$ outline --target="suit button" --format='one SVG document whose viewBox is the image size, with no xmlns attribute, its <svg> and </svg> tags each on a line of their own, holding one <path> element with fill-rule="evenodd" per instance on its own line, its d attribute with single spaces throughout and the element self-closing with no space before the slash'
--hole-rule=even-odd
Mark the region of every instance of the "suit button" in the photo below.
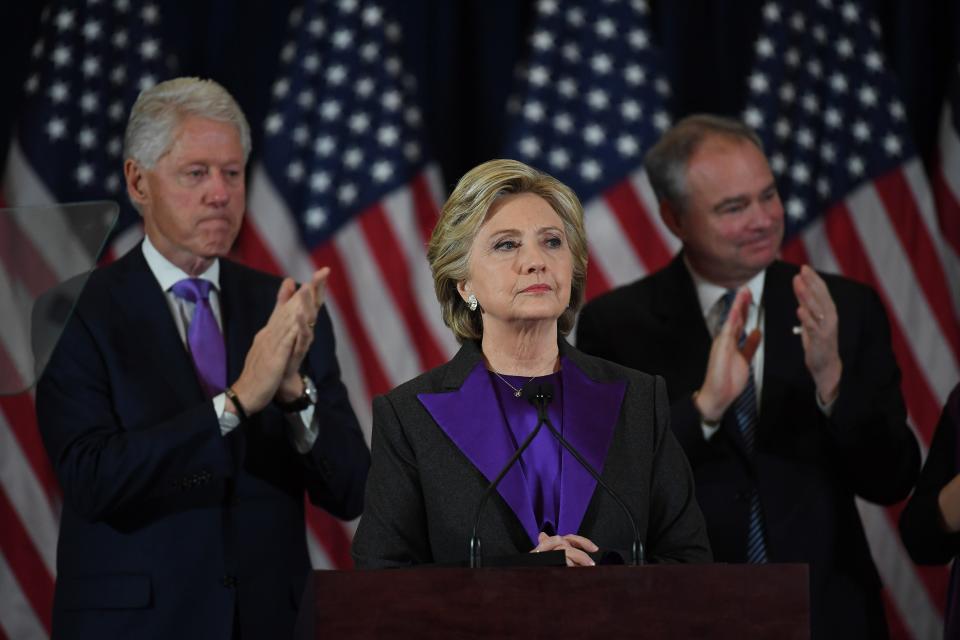
<svg viewBox="0 0 960 640">
<path fill-rule="evenodd" d="M 226 575 L 222 577 L 221 582 L 222 586 L 226 588 L 235 588 L 237 584 L 237 578 L 234 576 Z"/>
</svg>

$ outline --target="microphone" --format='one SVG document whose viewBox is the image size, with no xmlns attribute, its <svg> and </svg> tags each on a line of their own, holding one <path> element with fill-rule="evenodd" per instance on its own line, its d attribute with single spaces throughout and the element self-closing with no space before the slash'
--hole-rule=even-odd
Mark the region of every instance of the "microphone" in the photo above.
<svg viewBox="0 0 960 640">
<path fill-rule="evenodd" d="M 553 399 L 553 385 L 545 382 L 534 389 L 524 389 L 524 397 L 538 409 L 538 424 L 534 434 L 539 429 L 541 425 L 545 424 L 550 432 L 559 442 L 579 463 L 613 499 L 625 514 L 633 530 L 633 540 L 631 550 L 631 565 L 639 566 L 645 563 L 644 550 L 636 521 L 625 502 L 601 477 L 593 467 L 560 433 L 554 426 L 547 415 L 547 407 Z"/>
<path fill-rule="evenodd" d="M 535 427 L 523 441 L 484 492 L 476 510 L 472 532 L 469 542 L 469 568 L 478 568 L 482 566 L 482 553 L 481 542 L 477 532 L 485 504 L 502 479 L 533 441 L 544 423 L 543 417 L 538 414 L 539 418 Z M 548 385 L 551 396 L 552 401 L 552 386 Z"/>
</svg>

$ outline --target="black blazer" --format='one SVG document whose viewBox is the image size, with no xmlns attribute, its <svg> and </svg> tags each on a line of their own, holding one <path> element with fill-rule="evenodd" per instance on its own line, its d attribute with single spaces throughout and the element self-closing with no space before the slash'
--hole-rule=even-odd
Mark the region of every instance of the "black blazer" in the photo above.
<svg viewBox="0 0 960 640">
<path fill-rule="evenodd" d="M 485 489 L 508 455 L 488 466 L 489 473 L 482 472 L 441 427 L 419 399 L 418 394 L 448 394 L 447 400 L 467 406 L 476 399 L 462 396 L 466 379 L 483 360 L 478 344 L 467 341 L 451 361 L 404 384 L 374 401 L 372 462 L 363 515 L 352 546 L 357 566 L 372 568 L 427 563 L 458 563 L 466 560 L 474 513 Z M 581 353 L 561 340 L 562 368 L 576 368 L 563 372 L 597 386 L 604 398 L 611 387 L 621 388 L 622 402 L 598 407 L 595 397 L 577 397 L 576 387 L 564 377 L 564 430 L 607 430 L 611 437 L 600 466 L 602 477 L 621 495 L 638 521 L 648 560 L 671 562 L 703 562 L 711 560 L 702 517 L 695 501 L 689 466 L 669 428 L 669 416 L 664 381 Z M 528 552 L 534 545 L 519 516 L 498 493 L 487 504 L 480 530 L 485 557 L 504 556 Z M 600 488 L 594 488 L 576 531 L 558 531 L 586 536 L 604 549 L 629 549 L 633 531 L 615 502 Z M 481 405 L 478 411 L 465 410 L 453 429 L 485 438 L 500 438 L 495 409 Z M 595 411 L 597 421 L 581 420 L 575 428 L 567 415 Z"/>
<path fill-rule="evenodd" d="M 828 418 L 816 404 L 814 382 L 805 366 L 801 338 L 793 333 L 797 304 L 791 282 L 798 268 L 776 261 L 767 270 L 762 300 L 764 311 L 764 372 L 755 458 L 748 458 L 732 410 L 724 416 L 720 429 L 709 441 L 705 440 L 691 395 L 703 383 L 711 342 L 692 279 L 679 255 L 666 268 L 646 278 L 601 296 L 584 307 L 578 323 L 578 344 L 584 351 L 665 377 L 672 402 L 672 427 L 690 459 L 715 558 L 725 562 L 745 562 L 750 490 L 757 486 L 765 516 L 771 562 L 810 562 L 813 637 L 874 638 L 887 635 L 877 575 L 854 500 L 856 495 L 884 505 L 906 498 L 918 474 L 919 448 L 906 423 L 906 412 L 900 388 L 900 373 L 891 350 L 889 324 L 877 294 L 870 289 L 838 276 L 823 275 L 839 313 L 839 351 L 843 364 L 839 396 Z"/>
<path fill-rule="evenodd" d="M 318 316 L 316 338 L 303 367 L 319 387 L 319 437 L 308 455 L 299 455 L 287 438 L 284 415 L 271 405 L 223 438 L 212 402 L 205 398 L 164 296 L 138 247 L 112 265 L 93 272 L 37 390 L 38 425 L 64 494 L 58 551 L 52 635 L 61 638 L 229 638 L 237 607 L 243 638 L 290 637 L 309 566 L 305 537 L 304 490 L 314 503 L 345 519 L 360 513 L 369 455 L 340 378 L 328 314 Z M 279 279 L 221 259 L 221 306 L 227 355 L 228 380 L 236 380 L 255 335 L 273 310 Z"/>
</svg>

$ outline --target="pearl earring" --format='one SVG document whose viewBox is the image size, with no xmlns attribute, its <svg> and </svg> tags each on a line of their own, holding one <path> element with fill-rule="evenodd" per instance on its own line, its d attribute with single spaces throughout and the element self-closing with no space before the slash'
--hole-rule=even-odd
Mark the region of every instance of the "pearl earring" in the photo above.
<svg viewBox="0 0 960 640">
<path fill-rule="evenodd" d="M 476 311 L 478 305 L 478 301 L 475 295 L 471 293 L 467 299 L 467 304 L 470 311 Z"/>
</svg>

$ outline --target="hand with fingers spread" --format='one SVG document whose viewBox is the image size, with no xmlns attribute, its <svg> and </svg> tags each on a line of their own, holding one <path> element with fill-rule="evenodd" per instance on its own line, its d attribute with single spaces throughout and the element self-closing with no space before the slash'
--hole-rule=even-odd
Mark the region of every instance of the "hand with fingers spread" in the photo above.
<svg viewBox="0 0 960 640">
<path fill-rule="evenodd" d="M 727 409 L 744 389 L 748 381 L 750 363 L 760 343 L 761 335 L 759 329 L 754 329 L 747 337 L 742 346 L 739 343 L 747 318 L 747 314 L 752 298 L 750 291 L 744 287 L 737 292 L 728 315 L 720 331 L 714 339 L 711 347 L 704 381 L 694 400 L 696 407 L 705 421 L 712 422 L 719 421 Z"/>
<path fill-rule="evenodd" d="M 322 304 L 326 279 L 329 274 L 329 268 L 323 268 L 315 273 L 310 283 L 297 289 L 294 280 L 286 277 L 279 289 L 274 309 L 266 325 L 256 334 L 252 345 L 246 356 L 242 372 L 232 388 L 242 404 L 245 413 L 257 413 L 276 397 L 280 400 L 288 402 L 298 397 L 303 392 L 303 384 L 299 372 L 300 365 L 313 340 L 313 329 L 319 309 Z M 239 413 L 228 398 L 228 409 L 235 413 Z"/>
<path fill-rule="evenodd" d="M 588 553 L 599 551 L 599 547 L 587 538 L 573 534 L 551 536 L 541 531 L 538 537 L 538 544 L 530 553 L 536 553 L 563 550 L 565 553 L 567 566 L 594 566 L 595 562 L 590 557 Z"/>
<path fill-rule="evenodd" d="M 815 382 L 818 396 L 822 403 L 831 403 L 838 395 L 842 366 L 838 345 L 838 332 L 839 320 L 835 305 L 824 281 L 811 267 L 804 265 L 793 279 L 793 288 L 798 301 L 797 316 L 801 324 L 801 338 L 804 351 L 804 361 Z"/>
</svg>

